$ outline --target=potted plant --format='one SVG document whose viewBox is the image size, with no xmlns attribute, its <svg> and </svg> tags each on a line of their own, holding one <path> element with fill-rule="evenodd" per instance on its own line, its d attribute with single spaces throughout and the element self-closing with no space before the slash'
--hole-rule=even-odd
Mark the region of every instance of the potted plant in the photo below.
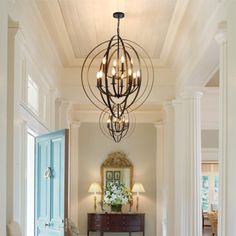
<svg viewBox="0 0 236 236">
<path fill-rule="evenodd" d="M 129 188 L 127 188 L 124 184 L 120 184 L 117 180 L 116 182 L 112 182 L 107 185 L 105 190 L 104 197 L 104 203 L 111 206 L 111 211 L 114 212 L 121 212 L 122 208 L 122 205 L 128 204 L 132 197 L 132 194 Z"/>
</svg>

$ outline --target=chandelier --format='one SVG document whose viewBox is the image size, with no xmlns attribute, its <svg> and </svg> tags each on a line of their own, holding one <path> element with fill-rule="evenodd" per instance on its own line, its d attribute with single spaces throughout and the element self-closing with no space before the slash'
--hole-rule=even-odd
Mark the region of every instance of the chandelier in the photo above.
<svg viewBox="0 0 236 236">
<path fill-rule="evenodd" d="M 126 109 L 124 112 L 122 116 L 118 118 L 114 116 L 110 113 L 108 108 L 106 108 L 103 112 L 102 110 L 99 120 L 99 124 L 100 128 L 104 135 L 118 143 L 119 142 L 120 142 L 122 138 L 127 137 L 131 135 L 134 129 L 135 125 L 135 118 L 133 114 L 130 114 Z"/>
<path fill-rule="evenodd" d="M 115 12 L 113 16 L 117 21 L 117 31 L 115 35 L 111 37 L 111 39 L 103 42 L 96 46 L 87 56 L 82 66 L 81 75 L 81 79 L 83 90 L 90 101 L 98 108 L 104 111 L 104 107 L 108 108 L 109 113 L 112 119 L 117 120 L 114 124 L 121 121 L 128 110 L 133 111 L 142 105 L 146 100 L 150 93 L 153 86 L 154 78 L 154 72 L 152 63 L 150 58 L 146 52 L 141 46 L 134 42 L 123 38 L 120 35 L 120 21 L 125 15 L 121 12 Z M 124 127 L 123 134 L 127 125 L 123 124 Z"/>
</svg>

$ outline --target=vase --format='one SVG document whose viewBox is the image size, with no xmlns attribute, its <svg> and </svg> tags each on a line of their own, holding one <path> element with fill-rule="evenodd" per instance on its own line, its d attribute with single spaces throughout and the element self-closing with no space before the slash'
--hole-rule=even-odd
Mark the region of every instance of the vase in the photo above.
<svg viewBox="0 0 236 236">
<path fill-rule="evenodd" d="M 118 204 L 120 205 L 111 205 L 111 212 L 121 212 L 122 208 L 122 204 Z"/>
</svg>

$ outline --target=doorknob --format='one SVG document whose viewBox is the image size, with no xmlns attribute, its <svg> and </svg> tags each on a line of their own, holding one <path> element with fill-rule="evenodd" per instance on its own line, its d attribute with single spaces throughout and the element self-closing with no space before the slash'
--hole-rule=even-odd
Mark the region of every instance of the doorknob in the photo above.
<svg viewBox="0 0 236 236">
<path fill-rule="evenodd" d="M 50 225 L 50 223 L 45 223 L 45 227 L 49 227 Z"/>
<path fill-rule="evenodd" d="M 51 178 L 52 172 L 51 167 L 48 167 L 44 173 L 44 177 L 47 179 L 50 179 Z"/>
</svg>

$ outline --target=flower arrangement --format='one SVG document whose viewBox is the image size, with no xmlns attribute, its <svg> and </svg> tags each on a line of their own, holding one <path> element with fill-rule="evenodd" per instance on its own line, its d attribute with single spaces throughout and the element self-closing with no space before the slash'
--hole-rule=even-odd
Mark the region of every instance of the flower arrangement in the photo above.
<svg viewBox="0 0 236 236">
<path fill-rule="evenodd" d="M 116 205 L 123 205 L 129 203 L 129 202 L 132 198 L 132 194 L 129 188 L 127 188 L 124 184 L 120 184 L 117 180 L 116 182 L 112 182 L 107 185 L 105 190 L 104 199 L 104 203 L 107 205 L 115 206 Z"/>
</svg>

